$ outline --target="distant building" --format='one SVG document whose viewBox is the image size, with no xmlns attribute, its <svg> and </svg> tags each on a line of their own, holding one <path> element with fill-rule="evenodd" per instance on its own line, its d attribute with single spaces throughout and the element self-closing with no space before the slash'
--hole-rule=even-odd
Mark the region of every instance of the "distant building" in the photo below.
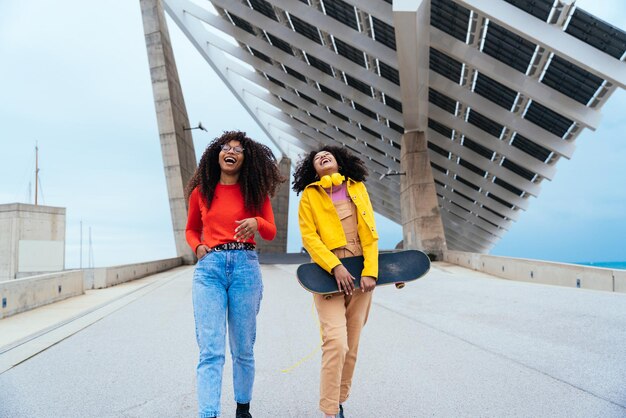
<svg viewBox="0 0 626 418">
<path fill-rule="evenodd" d="M 66 212 L 65 208 L 18 203 L 0 204 L 0 281 L 10 280 L 41 273 L 60 271 L 64 269 L 65 259 L 65 244 Z"/>
</svg>

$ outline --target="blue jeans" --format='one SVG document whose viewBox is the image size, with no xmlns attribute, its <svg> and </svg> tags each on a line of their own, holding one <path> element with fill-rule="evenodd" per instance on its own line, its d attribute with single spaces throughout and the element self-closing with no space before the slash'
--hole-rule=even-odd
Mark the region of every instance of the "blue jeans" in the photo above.
<svg viewBox="0 0 626 418">
<path fill-rule="evenodd" d="M 192 291 L 197 340 L 199 348 L 199 362 L 197 368 L 197 392 L 200 418 L 219 416 L 223 367 L 225 359 L 225 339 L 227 322 L 232 361 L 235 401 L 239 403 L 247 403 L 251 400 L 255 371 L 255 364 L 253 350 L 256 334 L 256 320 L 262 297 L 263 288 L 257 252 L 245 250 L 231 250 L 229 251 L 211 252 L 199 260 L 194 273 Z"/>
</svg>

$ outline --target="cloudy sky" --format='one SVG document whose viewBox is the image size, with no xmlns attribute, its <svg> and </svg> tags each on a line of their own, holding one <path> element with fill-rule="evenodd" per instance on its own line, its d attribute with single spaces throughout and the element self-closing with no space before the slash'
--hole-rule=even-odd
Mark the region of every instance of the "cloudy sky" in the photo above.
<svg viewBox="0 0 626 418">
<path fill-rule="evenodd" d="M 0 203 L 30 202 L 29 188 L 34 189 L 34 149 L 36 142 L 40 150 L 41 199 L 44 205 L 67 207 L 66 268 L 79 266 L 80 221 L 87 241 L 87 232 L 91 227 L 95 266 L 105 266 L 172 257 L 175 253 L 145 46 L 138 0 L 79 1 L 3 0 L 0 4 Z M 577 138 L 577 149 L 572 160 L 560 160 L 554 181 L 542 183 L 541 194 L 494 249 L 491 254 L 569 262 L 586 261 L 626 261 L 626 146 L 625 91 L 617 91 L 603 109 L 603 122 L 596 132 L 586 131 Z M 270 142 L 170 20 L 170 30 L 191 124 L 201 120 L 210 132 L 193 131 L 196 151 L 199 155 L 212 138 L 224 130 L 240 129 L 263 142 Z M 626 29 L 626 3 L 620 0 L 578 0 L 579 6 L 618 27 Z M 378 216 L 382 248 L 392 248 L 401 238 L 401 227 Z M 296 215 L 297 199 L 292 195 L 292 209 L 289 224 L 289 251 L 297 251 L 300 247 Z M 84 266 L 88 256 L 84 245 Z"/>
</svg>

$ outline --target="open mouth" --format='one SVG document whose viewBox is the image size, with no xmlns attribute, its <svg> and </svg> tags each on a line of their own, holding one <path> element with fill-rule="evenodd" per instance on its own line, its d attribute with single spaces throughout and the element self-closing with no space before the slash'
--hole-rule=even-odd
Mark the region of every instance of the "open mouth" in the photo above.
<svg viewBox="0 0 626 418">
<path fill-rule="evenodd" d="M 326 158 L 322 158 L 320 162 L 320 165 L 323 166 L 326 164 L 331 162 L 331 160 L 330 159 L 325 157 Z"/>
<path fill-rule="evenodd" d="M 228 156 L 224 158 L 224 162 L 230 165 L 235 164 L 237 162 L 236 158 L 235 158 L 231 156 Z"/>
</svg>

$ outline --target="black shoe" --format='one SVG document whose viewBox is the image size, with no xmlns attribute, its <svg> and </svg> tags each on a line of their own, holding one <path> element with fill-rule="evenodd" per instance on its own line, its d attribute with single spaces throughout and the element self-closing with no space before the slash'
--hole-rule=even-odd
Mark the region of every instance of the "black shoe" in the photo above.
<svg viewBox="0 0 626 418">
<path fill-rule="evenodd" d="M 249 411 L 249 403 L 245 404 L 243 404 L 237 403 L 236 418 L 252 418 L 252 416 Z"/>
<path fill-rule="evenodd" d="M 345 418 L 343 412 L 343 408 L 341 404 L 339 406 L 339 413 L 337 415 L 338 418 Z"/>
</svg>

